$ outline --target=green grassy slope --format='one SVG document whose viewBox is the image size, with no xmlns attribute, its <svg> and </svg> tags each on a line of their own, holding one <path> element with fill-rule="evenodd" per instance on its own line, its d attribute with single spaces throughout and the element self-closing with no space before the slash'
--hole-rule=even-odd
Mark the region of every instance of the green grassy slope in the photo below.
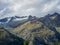
<svg viewBox="0 0 60 45">
<path fill-rule="evenodd" d="M 59 43 L 58 38 L 56 38 L 55 32 L 51 30 L 40 22 L 39 21 L 31 23 L 31 21 L 29 21 L 24 24 L 14 29 L 12 33 L 13 33 L 19 37 L 20 37 L 28 41 L 29 43 L 29 45 L 40 45 L 38 44 L 43 45 L 56 45 L 60 44 L 60 41 Z"/>
</svg>

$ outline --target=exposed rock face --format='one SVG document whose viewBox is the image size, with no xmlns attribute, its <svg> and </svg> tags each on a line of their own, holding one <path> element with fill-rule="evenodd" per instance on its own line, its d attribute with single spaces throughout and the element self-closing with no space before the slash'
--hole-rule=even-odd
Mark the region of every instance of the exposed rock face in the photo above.
<svg viewBox="0 0 60 45">
<path fill-rule="evenodd" d="M 18 17 L 20 16 L 14 16 L 10 17 L 7 17 L 0 19 L 0 28 L 4 28 L 8 30 L 14 29 L 15 28 L 25 23 L 26 22 L 28 17 L 26 16 Z"/>
<path fill-rule="evenodd" d="M 46 17 L 40 18 L 39 22 L 40 21 L 46 25 L 47 26 L 51 26 L 60 27 L 60 20 L 59 22 L 60 18 L 60 14 L 56 13 L 53 13 L 55 14 L 44 16 Z"/>
</svg>

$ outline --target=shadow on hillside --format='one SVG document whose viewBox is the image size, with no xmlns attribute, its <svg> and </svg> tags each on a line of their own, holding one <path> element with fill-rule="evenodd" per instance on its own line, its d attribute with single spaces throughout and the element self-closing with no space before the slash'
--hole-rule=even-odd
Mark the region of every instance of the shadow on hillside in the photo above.
<svg viewBox="0 0 60 45">
<path fill-rule="evenodd" d="M 58 38 L 59 43 L 60 41 L 60 33 L 56 31 L 56 28 L 52 26 L 48 26 L 48 28 L 55 32 L 56 38 Z"/>
<path fill-rule="evenodd" d="M 9 37 L 5 39 L 7 40 L 3 40 L 3 37 L 2 39 L 3 41 L 0 40 L 0 45 L 24 45 L 24 39 L 20 38 L 15 35 L 14 35 L 8 31 L 7 30 L 3 30 L 5 31 L 10 34 L 9 35 Z M 13 41 L 10 41 L 10 39 L 13 39 Z M 8 38 L 9 38 L 9 39 L 8 40 Z"/>
</svg>

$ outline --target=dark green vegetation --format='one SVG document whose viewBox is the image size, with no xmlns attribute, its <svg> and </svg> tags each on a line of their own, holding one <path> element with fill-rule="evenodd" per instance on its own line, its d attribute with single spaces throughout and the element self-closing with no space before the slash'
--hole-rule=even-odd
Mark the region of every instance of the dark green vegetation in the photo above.
<svg viewBox="0 0 60 45">
<path fill-rule="evenodd" d="M 16 36 L 12 34 L 6 30 L 1 28 L 0 31 L 0 45 L 23 45 L 24 41 L 23 39 Z"/>
<path fill-rule="evenodd" d="M 60 45 L 60 14 L 56 13 L 53 13 L 55 14 L 45 16 L 45 17 L 40 18 L 33 16 L 30 15 L 26 22 L 25 22 L 19 26 L 10 31 L 8 31 L 4 29 L 0 29 L 0 44 L 3 45 L 10 45 L 8 44 L 13 45 Z M 14 24 L 15 24 L 15 23 L 14 22 Z"/>
</svg>

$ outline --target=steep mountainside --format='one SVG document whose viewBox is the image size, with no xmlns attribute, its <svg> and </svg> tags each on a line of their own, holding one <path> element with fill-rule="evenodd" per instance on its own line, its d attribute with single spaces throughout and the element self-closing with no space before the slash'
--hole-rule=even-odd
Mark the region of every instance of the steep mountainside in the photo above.
<svg viewBox="0 0 60 45">
<path fill-rule="evenodd" d="M 44 16 L 46 17 L 39 18 L 35 16 L 31 16 L 31 14 L 26 20 L 24 19 L 25 20 L 20 20 L 16 21 L 15 18 L 14 18 L 13 17 L 14 21 L 12 20 L 8 22 L 10 23 L 3 23 L 6 24 L 6 26 L 4 25 L 6 27 L 10 27 L 9 26 L 13 28 L 14 28 L 14 29 L 10 31 L 10 32 L 4 29 L 0 29 L 0 44 L 2 45 L 6 44 L 5 45 L 11 44 L 9 45 L 60 45 L 60 20 L 59 22 L 60 18 L 60 14 L 56 13 L 53 13 L 55 14 Z M 17 17 L 16 18 L 21 18 L 19 17 L 15 16 Z M 7 20 L 3 21 L 5 22 Z M 20 17 L 23 18 L 25 17 Z M 18 23 L 18 27 L 17 25 Z M 4 20 L 4 19 L 3 18 L 3 20 Z M 1 20 L 0 19 L 0 21 L 1 21 Z M 0 26 L 1 26 L 1 25 L 0 24 Z M 17 26 L 17 27 L 16 28 L 16 26 Z"/>
<path fill-rule="evenodd" d="M 40 20 L 38 21 L 40 21 L 46 25 L 47 26 L 49 26 L 60 27 L 60 14 L 56 13 L 53 13 L 55 14 L 45 16 L 45 17 L 40 18 Z"/>
<path fill-rule="evenodd" d="M 16 36 L 12 34 L 6 30 L 2 28 L 0 30 L 0 45 L 23 45 L 23 41 L 25 41 L 23 39 Z"/>
<path fill-rule="evenodd" d="M 31 18 L 31 15 L 30 17 L 31 19 L 27 22 L 20 26 L 14 29 L 12 33 L 13 33 L 18 36 L 28 41 L 29 43 L 29 45 L 59 45 L 60 43 L 59 39 L 60 41 L 60 37 L 57 35 L 60 35 L 56 30 L 54 27 L 51 27 L 49 28 L 41 22 L 39 20 L 39 18 L 38 20 L 35 16 L 35 18 Z"/>
<path fill-rule="evenodd" d="M 2 28 L 2 27 L 9 30 L 10 29 L 12 29 L 18 27 L 20 25 L 21 25 L 27 21 L 27 16 L 21 16 L 23 17 L 15 16 L 13 17 L 8 17 L 1 19 L 0 20 L 0 28 Z"/>
<path fill-rule="evenodd" d="M 51 15 L 48 15 L 39 19 L 39 21 L 40 21 L 49 28 L 53 27 L 56 28 L 56 32 L 57 30 L 60 34 L 60 14 L 56 13 L 55 13 Z"/>
</svg>

